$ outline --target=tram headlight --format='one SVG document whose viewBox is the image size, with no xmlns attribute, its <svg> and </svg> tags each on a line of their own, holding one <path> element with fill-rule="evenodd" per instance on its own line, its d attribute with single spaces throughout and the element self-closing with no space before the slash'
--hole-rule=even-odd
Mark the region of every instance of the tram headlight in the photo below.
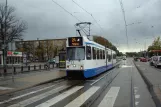
<svg viewBox="0 0 161 107">
<path fill-rule="evenodd" d="M 74 67 L 76 67 L 75 63 L 73 66 Z"/>
<path fill-rule="evenodd" d="M 81 71 L 83 68 L 83 66 L 80 66 Z"/>
</svg>

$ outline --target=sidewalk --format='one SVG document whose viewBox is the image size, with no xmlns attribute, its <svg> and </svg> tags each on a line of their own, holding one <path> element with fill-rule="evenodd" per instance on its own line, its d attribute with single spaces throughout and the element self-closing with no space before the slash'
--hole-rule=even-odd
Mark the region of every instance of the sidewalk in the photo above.
<svg viewBox="0 0 161 107">
<path fill-rule="evenodd" d="M 32 73 L 24 74 L 20 75 L 22 74 L 20 74 L 16 76 L 15 77 L 13 82 L 12 77 L 13 76 L 11 76 L 4 78 L 1 77 L 0 82 L 0 95 L 2 94 L 6 94 L 12 92 L 24 89 L 31 87 L 47 82 L 57 79 L 62 78 L 66 76 L 66 74 L 65 70 L 53 69 L 49 70 L 51 71 L 44 71 Z"/>
<path fill-rule="evenodd" d="M 151 93 L 154 100 L 156 104 L 157 105 L 159 105 L 156 107 L 161 107 L 161 69 L 157 68 L 154 67 L 149 65 L 149 63 L 143 62 L 135 62 L 134 60 L 134 62 L 136 66 L 143 78 L 147 85 L 149 90 Z"/>
</svg>

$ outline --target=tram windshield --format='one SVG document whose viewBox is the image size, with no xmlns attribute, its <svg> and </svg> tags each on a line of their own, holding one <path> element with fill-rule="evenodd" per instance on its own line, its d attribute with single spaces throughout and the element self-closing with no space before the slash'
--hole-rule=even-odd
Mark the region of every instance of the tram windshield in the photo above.
<svg viewBox="0 0 161 107">
<path fill-rule="evenodd" d="M 85 48 L 83 47 L 68 47 L 67 50 L 67 60 L 84 60 L 85 56 Z"/>
</svg>

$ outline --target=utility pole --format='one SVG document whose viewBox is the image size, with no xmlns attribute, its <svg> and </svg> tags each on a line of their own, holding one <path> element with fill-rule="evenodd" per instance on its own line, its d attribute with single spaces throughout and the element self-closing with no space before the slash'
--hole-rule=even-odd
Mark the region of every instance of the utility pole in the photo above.
<svg viewBox="0 0 161 107">
<path fill-rule="evenodd" d="M 13 49 L 12 45 L 13 41 L 11 41 L 11 57 L 12 69 L 12 80 L 14 83 L 14 75 L 13 62 L 13 56 L 12 58 L 13 53 Z"/>
<path fill-rule="evenodd" d="M 4 28 L 4 33 L 2 35 L 3 39 L 2 37 L 3 41 L 3 48 L 2 46 L 3 50 L 3 65 L 4 73 L 8 72 L 7 71 L 6 64 L 6 56 L 7 52 L 6 54 L 7 49 L 6 51 L 7 48 L 6 39 L 7 34 L 6 33 L 7 27 L 6 29 L 7 25 L 6 22 L 7 18 L 6 20 L 7 15 L 6 17 L 7 11 L 7 0 L 6 0 L 5 11 L 5 23 L 3 24 L 2 22 L 1 26 L 2 30 L 2 33 Z"/>
</svg>

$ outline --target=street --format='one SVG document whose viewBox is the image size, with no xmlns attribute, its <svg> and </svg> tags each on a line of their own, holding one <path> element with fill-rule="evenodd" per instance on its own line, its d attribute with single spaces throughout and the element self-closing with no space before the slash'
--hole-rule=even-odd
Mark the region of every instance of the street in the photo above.
<svg viewBox="0 0 161 107">
<path fill-rule="evenodd" d="M 122 61 L 120 65 L 109 71 L 91 79 L 85 80 L 70 80 L 64 79 L 44 84 L 10 94 L 2 95 L 0 97 L 0 106 L 3 107 L 9 106 L 10 107 L 25 107 L 23 106 L 32 107 L 47 107 L 51 106 L 56 107 L 80 107 L 78 106 L 87 107 L 155 107 L 155 105 L 146 85 L 143 80 L 135 66 L 132 60 L 130 58 L 125 61 Z"/>
</svg>

